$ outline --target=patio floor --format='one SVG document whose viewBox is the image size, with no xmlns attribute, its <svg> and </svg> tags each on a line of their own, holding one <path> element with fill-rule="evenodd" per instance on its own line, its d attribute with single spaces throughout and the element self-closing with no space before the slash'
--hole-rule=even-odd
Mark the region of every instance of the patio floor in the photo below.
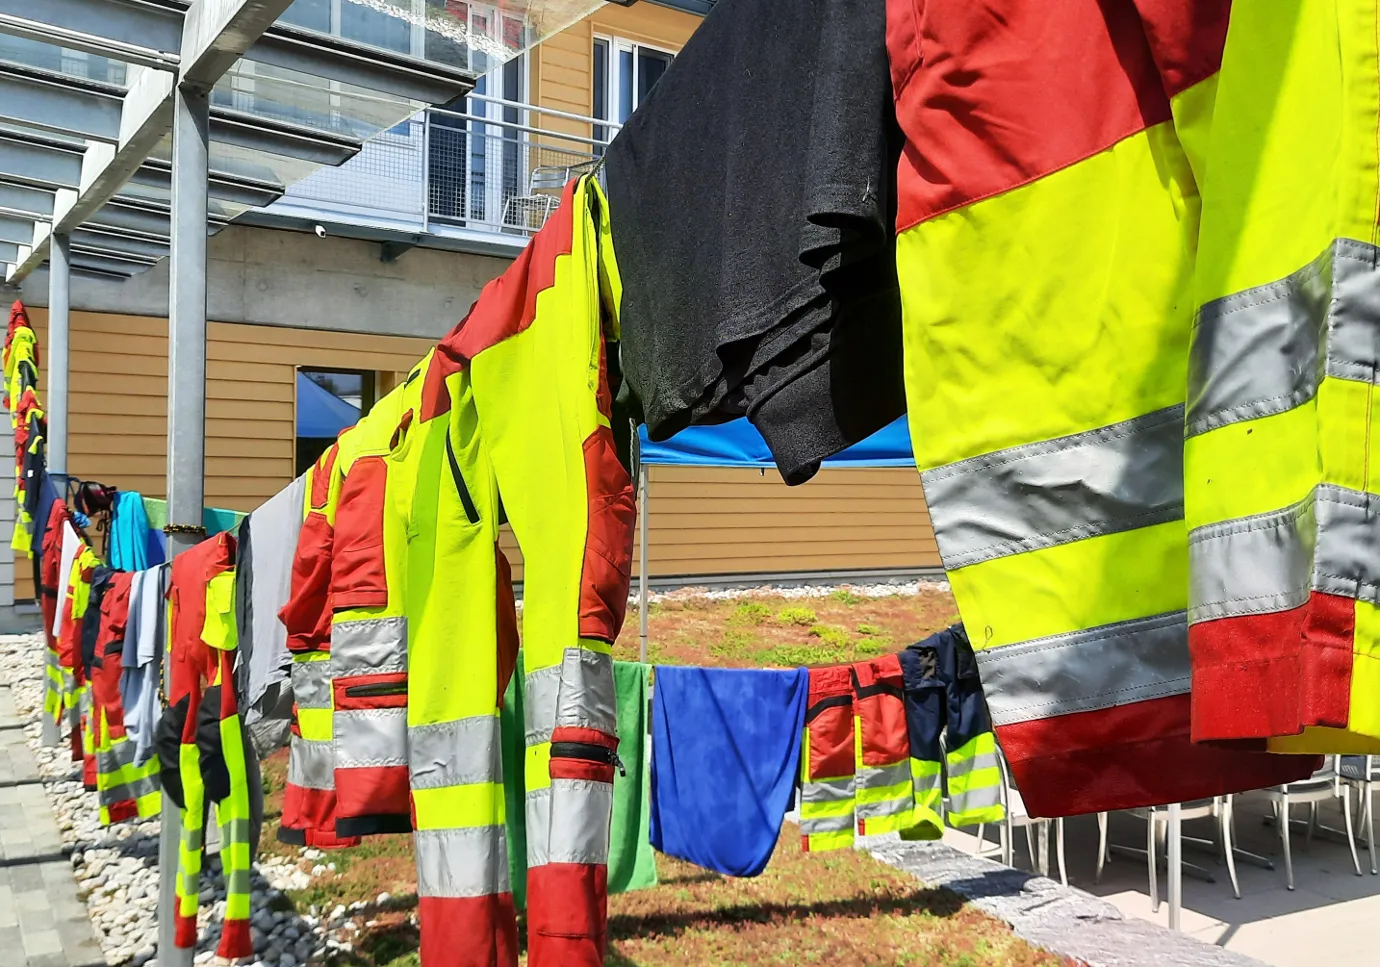
<svg viewBox="0 0 1380 967">
<path fill-rule="evenodd" d="M 1295 891 L 1286 890 L 1283 855 L 1269 802 L 1255 793 L 1236 797 L 1235 846 L 1275 862 L 1273 871 L 1238 859 L 1237 872 L 1243 898 L 1234 899 L 1227 870 L 1215 850 L 1199 850 L 1185 843 L 1184 860 L 1207 868 L 1216 882 L 1206 882 L 1184 875 L 1181 929 L 1202 939 L 1277 967 L 1315 967 L 1320 964 L 1380 965 L 1380 946 L 1376 943 L 1375 925 L 1380 922 L 1380 876 L 1372 875 L 1365 844 L 1357 842 L 1363 876 L 1357 877 L 1344 841 L 1329 841 L 1322 832 L 1307 846 L 1300 823 L 1292 827 Z M 1158 913 L 1152 913 L 1145 858 L 1115 856 L 1105 869 L 1101 884 L 1094 883 L 1098 830 L 1094 815 L 1065 820 L 1066 858 L 1070 885 L 1114 903 L 1125 914 L 1167 926 L 1166 879 L 1161 870 L 1159 885 L 1162 902 Z M 1110 843 L 1144 848 L 1145 821 L 1119 812 L 1110 818 Z M 1339 830 L 1344 826 L 1340 799 L 1320 805 L 1319 823 Z M 1184 821 L 1184 836 L 1215 838 L 1216 820 Z M 945 841 L 970 853 L 977 844 L 975 835 L 948 829 Z M 1023 831 L 1015 831 L 1015 866 L 1030 869 Z M 995 850 L 995 829 L 987 829 L 987 851 Z M 1307 806 L 1294 806 L 1295 820 L 1307 817 Z M 1057 865 L 1051 854 L 1050 875 L 1058 879 Z"/>
</svg>

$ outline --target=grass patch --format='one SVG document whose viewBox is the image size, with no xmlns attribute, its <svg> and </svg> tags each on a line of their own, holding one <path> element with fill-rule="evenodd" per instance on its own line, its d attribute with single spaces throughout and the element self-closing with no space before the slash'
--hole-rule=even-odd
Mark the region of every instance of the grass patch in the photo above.
<svg viewBox="0 0 1380 967">
<path fill-rule="evenodd" d="M 871 624 L 864 623 L 857 625 L 856 630 L 859 634 L 873 636 L 879 635 L 883 634 L 883 630 L 878 626 Z"/>
<path fill-rule="evenodd" d="M 729 625 L 762 625 L 771 619 L 773 615 L 772 609 L 759 602 L 753 601 L 743 601 L 738 604 L 726 620 Z"/>
<path fill-rule="evenodd" d="M 858 604 L 865 599 L 846 588 L 838 588 L 831 593 L 830 597 L 834 600 L 850 606 Z"/>
<path fill-rule="evenodd" d="M 726 628 L 719 641 L 710 647 L 710 651 L 716 658 L 731 662 L 740 661 L 750 656 L 758 642 L 757 637 L 749 631 L 731 628 Z"/>
<path fill-rule="evenodd" d="M 780 623 L 808 627 L 817 623 L 817 616 L 814 610 L 803 607 L 787 607 L 780 610 L 776 615 L 776 620 Z"/>
</svg>

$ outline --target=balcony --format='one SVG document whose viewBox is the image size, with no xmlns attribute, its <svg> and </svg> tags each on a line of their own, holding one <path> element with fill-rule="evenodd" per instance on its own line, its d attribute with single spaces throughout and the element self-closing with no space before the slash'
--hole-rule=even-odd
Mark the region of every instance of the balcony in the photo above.
<svg viewBox="0 0 1380 967">
<path fill-rule="evenodd" d="M 318 223 L 339 234 L 498 254 L 513 254 L 555 209 L 563 185 L 572 177 L 591 171 L 618 127 L 606 121 L 480 95 L 469 96 L 465 111 L 433 109 L 418 114 L 367 142 L 357 156 L 339 167 L 320 169 L 290 187 L 282 199 L 248 219 L 257 224 Z"/>
</svg>

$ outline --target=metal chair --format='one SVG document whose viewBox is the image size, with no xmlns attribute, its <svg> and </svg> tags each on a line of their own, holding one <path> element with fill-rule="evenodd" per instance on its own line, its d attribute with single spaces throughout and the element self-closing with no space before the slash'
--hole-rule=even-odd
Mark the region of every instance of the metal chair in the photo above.
<svg viewBox="0 0 1380 967">
<path fill-rule="evenodd" d="M 999 824 L 1001 844 L 1001 861 L 1008 866 L 1013 866 L 1014 854 L 1013 831 L 1017 828 L 1024 828 L 1029 853 L 1036 873 L 1048 876 L 1048 835 L 1052 825 L 1055 833 L 1055 851 L 1060 880 L 1063 885 L 1068 885 L 1065 855 L 1063 819 L 1034 818 L 1029 815 L 1019 791 L 1011 777 L 1005 756 L 998 750 L 998 761 L 1002 777 L 1001 795 L 1006 817 Z M 977 831 L 980 853 L 985 824 L 979 824 Z M 1037 850 L 1037 838 L 1040 844 Z"/>
<path fill-rule="evenodd" d="M 562 165 L 537 165 L 529 173 L 528 194 L 524 196 L 513 195 L 505 201 L 501 221 L 504 226 L 530 231 L 540 230 L 549 216 L 559 205 L 561 193 L 570 180 L 592 170 L 598 159 L 589 159 Z"/>
<path fill-rule="evenodd" d="M 1351 851 L 1356 876 L 1362 875 L 1354 837 L 1350 797 L 1343 788 L 1336 764 L 1336 755 L 1326 759 L 1323 767 L 1307 779 L 1262 790 L 1275 807 L 1285 861 L 1287 890 L 1295 889 L 1292 865 L 1290 830 L 1292 824 L 1291 807 L 1297 804 L 1310 804 L 1310 814 L 1306 829 L 1306 842 L 1310 842 L 1318 825 L 1317 819 L 1319 803 L 1339 798 L 1343 801 L 1345 831 L 1328 830 L 1343 835 Z"/>
<path fill-rule="evenodd" d="M 1211 818 L 1217 821 L 1218 838 L 1214 841 L 1185 836 L 1181 838 L 1184 844 L 1214 848 L 1225 861 L 1235 897 L 1240 900 L 1241 895 L 1235 864 L 1235 854 L 1231 834 L 1233 816 L 1231 796 L 1191 801 L 1180 805 L 1180 817 L 1182 821 Z M 1120 851 L 1137 856 L 1144 855 L 1147 862 L 1152 911 L 1158 912 L 1160 901 L 1158 890 L 1158 843 L 1162 835 L 1167 836 L 1169 817 L 1166 807 L 1150 807 L 1127 810 L 1130 814 L 1146 820 L 1147 828 L 1146 847 L 1144 851 L 1131 847 L 1116 847 Z M 1099 845 L 1095 881 L 1100 884 L 1105 864 L 1113 847 L 1108 842 L 1108 813 L 1101 811 L 1098 815 Z M 1207 870 L 1190 863 L 1182 863 L 1183 869 L 1211 883 L 1215 880 Z"/>
<path fill-rule="evenodd" d="M 1373 791 L 1376 779 L 1380 777 L 1380 763 L 1375 756 L 1345 755 L 1339 757 L 1337 769 L 1341 781 L 1348 787 L 1347 794 L 1349 802 L 1349 789 L 1357 789 L 1361 799 L 1361 820 L 1365 827 L 1371 874 L 1377 874 L 1376 844 L 1375 840 Z"/>
</svg>

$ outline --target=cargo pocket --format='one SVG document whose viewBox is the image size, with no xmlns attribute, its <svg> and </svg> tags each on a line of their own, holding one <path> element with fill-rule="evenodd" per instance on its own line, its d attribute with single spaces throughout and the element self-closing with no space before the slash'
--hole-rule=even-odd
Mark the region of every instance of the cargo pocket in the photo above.
<svg viewBox="0 0 1380 967">
<path fill-rule="evenodd" d="M 633 536 L 636 519 L 636 507 L 631 478 L 618 458 L 611 430 L 601 425 L 583 444 L 588 500 L 588 522 L 582 569 L 579 633 L 581 637 L 613 643 L 625 617 L 630 580 Z"/>
<path fill-rule="evenodd" d="M 360 457 L 350 469 L 342 485 L 336 523 L 333 554 L 332 605 L 335 610 L 387 606 L 388 598 L 384 552 L 384 505 L 387 475 L 386 460 L 381 456 Z"/>
</svg>

